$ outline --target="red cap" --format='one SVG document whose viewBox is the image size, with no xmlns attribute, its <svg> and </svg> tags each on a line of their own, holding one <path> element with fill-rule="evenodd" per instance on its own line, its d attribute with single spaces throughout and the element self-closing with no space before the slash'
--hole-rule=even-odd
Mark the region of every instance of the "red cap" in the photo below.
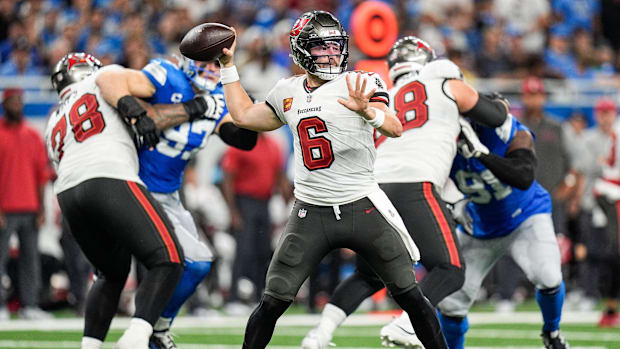
<svg viewBox="0 0 620 349">
<path fill-rule="evenodd" d="M 595 111 L 598 112 L 610 111 L 611 110 L 615 111 L 617 110 L 617 106 L 616 105 L 612 99 L 607 97 L 604 97 L 597 100 L 594 106 Z"/>
<path fill-rule="evenodd" d="M 3 102 L 7 100 L 9 98 L 15 96 L 22 96 L 24 91 L 20 88 L 8 88 L 3 91 L 2 100 Z"/>
<path fill-rule="evenodd" d="M 545 93 L 545 90 L 544 85 L 541 79 L 537 77 L 532 76 L 525 79 L 524 80 L 522 84 L 522 88 L 521 90 L 523 94 Z"/>
</svg>

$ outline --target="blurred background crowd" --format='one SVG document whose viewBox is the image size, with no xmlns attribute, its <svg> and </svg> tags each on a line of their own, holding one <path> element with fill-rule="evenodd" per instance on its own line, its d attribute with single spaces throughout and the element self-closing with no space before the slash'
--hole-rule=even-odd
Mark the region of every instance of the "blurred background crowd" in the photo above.
<svg viewBox="0 0 620 349">
<path fill-rule="evenodd" d="M 592 187 L 609 155 L 620 98 L 620 0 L 386 0 L 397 18 L 399 36 L 413 34 L 429 42 L 439 57 L 447 57 L 460 66 L 467 81 L 481 91 L 499 91 L 510 99 L 512 112 L 537 134 L 538 180 L 554 197 L 554 218 L 562 253 L 568 291 L 567 305 L 584 311 L 595 307 L 607 280 L 600 267 L 607 246 L 603 229 L 607 223 L 592 194 Z M 0 86 L 4 118 L 9 108 L 22 110 L 27 121 L 42 132 L 49 112 L 58 99 L 49 82 L 49 71 L 62 56 L 74 50 L 94 54 L 104 65 L 115 63 L 139 70 L 153 58 L 177 54 L 180 40 L 192 26 L 205 22 L 219 22 L 235 27 L 239 36 L 237 62 L 243 86 L 256 100 L 262 100 L 277 80 L 298 72 L 289 57 L 288 34 L 297 15 L 309 9 L 329 10 L 341 20 L 351 35 L 350 69 L 368 56 L 359 48 L 351 17 L 364 1 L 347 0 L 0 0 Z M 229 149 L 215 136 L 186 173 L 183 193 L 186 206 L 194 212 L 196 221 L 217 255 L 214 271 L 188 306 L 188 311 L 201 316 L 217 310 L 232 314 L 248 314 L 264 286 L 264 276 L 273 244 L 286 222 L 292 197 L 292 140 L 289 132 L 278 131 L 262 135 L 256 150 L 244 153 Z M 42 205 L 40 226 L 37 230 L 41 269 L 40 291 L 34 309 L 50 310 L 71 306 L 78 315 L 82 312 L 85 291 L 93 272 L 62 225 L 59 210 L 48 184 Z M 533 290 L 510 259 L 502 260 L 486 282 L 480 300 L 494 300 L 498 311 L 513 311 L 515 305 L 531 296 Z M 334 252 L 325 259 L 299 294 L 299 302 L 316 312 L 340 280 L 352 271 L 352 254 L 345 250 Z M 0 278 L 8 310 L 15 313 L 24 302 L 20 288 L 27 287 L 19 258 L 26 256 L 21 235 L 5 229 L 0 234 L 8 237 L 8 250 L 0 250 L 0 262 L 7 260 L 7 273 Z M 390 307 L 389 300 L 380 295 L 366 303 L 366 309 Z M 131 291 L 135 284 L 130 281 L 123 311 L 131 312 Z M 20 313 L 25 318 L 41 318 L 49 315 L 44 311 Z M 11 169 L 2 166 L 0 153 L 0 178 Z M 0 194 L 0 212 L 5 209 Z"/>
</svg>

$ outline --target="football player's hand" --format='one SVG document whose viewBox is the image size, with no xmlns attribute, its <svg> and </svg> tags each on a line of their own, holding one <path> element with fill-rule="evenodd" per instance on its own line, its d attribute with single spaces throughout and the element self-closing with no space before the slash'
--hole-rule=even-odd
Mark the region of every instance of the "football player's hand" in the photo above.
<svg viewBox="0 0 620 349">
<path fill-rule="evenodd" d="M 155 147 L 159 141 L 159 131 L 156 126 L 154 121 L 146 115 L 142 115 L 135 120 L 134 129 L 140 140 L 140 143 L 146 145 L 150 149 Z"/>
<path fill-rule="evenodd" d="M 457 145 L 459 152 L 467 159 L 472 158 L 478 158 L 482 155 L 488 155 L 489 151 L 487 147 L 483 144 L 481 142 L 472 127 L 470 123 L 463 117 L 459 117 L 459 123 L 461 127 L 461 131 Z"/>
<path fill-rule="evenodd" d="M 367 78 L 361 79 L 361 75 L 358 72 L 354 89 L 350 81 L 348 72 L 345 76 L 347 84 L 349 95 L 347 100 L 344 100 L 338 97 L 338 102 L 346 107 L 351 110 L 361 115 L 369 121 L 370 117 L 366 112 L 369 107 L 370 98 L 374 95 L 376 88 L 372 89 L 367 95 L 364 92 L 366 88 Z"/>
<path fill-rule="evenodd" d="M 500 93 L 496 91 L 494 92 L 486 93 L 482 94 L 492 100 L 498 100 L 502 102 L 506 105 L 507 110 L 509 111 L 510 105 L 510 104 L 506 97 L 505 97 Z"/>
<path fill-rule="evenodd" d="M 194 97 L 199 100 L 205 111 L 201 118 L 204 119 L 209 119 L 216 120 L 223 114 L 225 104 L 224 100 L 224 96 L 221 94 L 201 94 Z"/>
<path fill-rule="evenodd" d="M 234 65 L 233 60 L 234 53 L 236 48 L 237 38 L 236 31 L 234 27 L 231 28 L 235 35 L 235 39 L 232 44 L 230 48 L 223 48 L 222 51 L 223 55 L 221 55 L 218 59 L 219 62 L 221 67 L 230 67 Z"/>
<path fill-rule="evenodd" d="M 473 220 L 471 216 L 467 211 L 467 204 L 471 201 L 467 197 L 454 203 L 447 203 L 447 206 L 457 224 L 461 225 L 465 233 L 473 236 Z"/>
</svg>

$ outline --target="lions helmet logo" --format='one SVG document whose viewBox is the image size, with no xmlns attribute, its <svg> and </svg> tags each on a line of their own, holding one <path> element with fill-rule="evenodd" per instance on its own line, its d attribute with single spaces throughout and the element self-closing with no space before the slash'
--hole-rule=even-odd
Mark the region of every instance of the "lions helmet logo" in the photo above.
<svg viewBox="0 0 620 349">
<path fill-rule="evenodd" d="M 289 98 L 285 98 L 283 101 L 283 108 L 284 112 L 286 112 L 290 110 L 292 106 L 293 98 L 291 97 Z"/>
</svg>

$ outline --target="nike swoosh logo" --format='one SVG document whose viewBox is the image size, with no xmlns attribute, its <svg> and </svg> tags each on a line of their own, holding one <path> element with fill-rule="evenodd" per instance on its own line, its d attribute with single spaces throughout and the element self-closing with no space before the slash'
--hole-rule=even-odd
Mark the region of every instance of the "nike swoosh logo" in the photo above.
<svg viewBox="0 0 620 349">
<path fill-rule="evenodd" d="M 405 329 L 397 324 L 394 325 L 404 332 L 410 335 L 415 335 L 415 332 L 410 332 Z"/>
<path fill-rule="evenodd" d="M 365 211 L 366 214 L 369 214 L 376 208 L 374 207 L 367 209 Z"/>
</svg>

